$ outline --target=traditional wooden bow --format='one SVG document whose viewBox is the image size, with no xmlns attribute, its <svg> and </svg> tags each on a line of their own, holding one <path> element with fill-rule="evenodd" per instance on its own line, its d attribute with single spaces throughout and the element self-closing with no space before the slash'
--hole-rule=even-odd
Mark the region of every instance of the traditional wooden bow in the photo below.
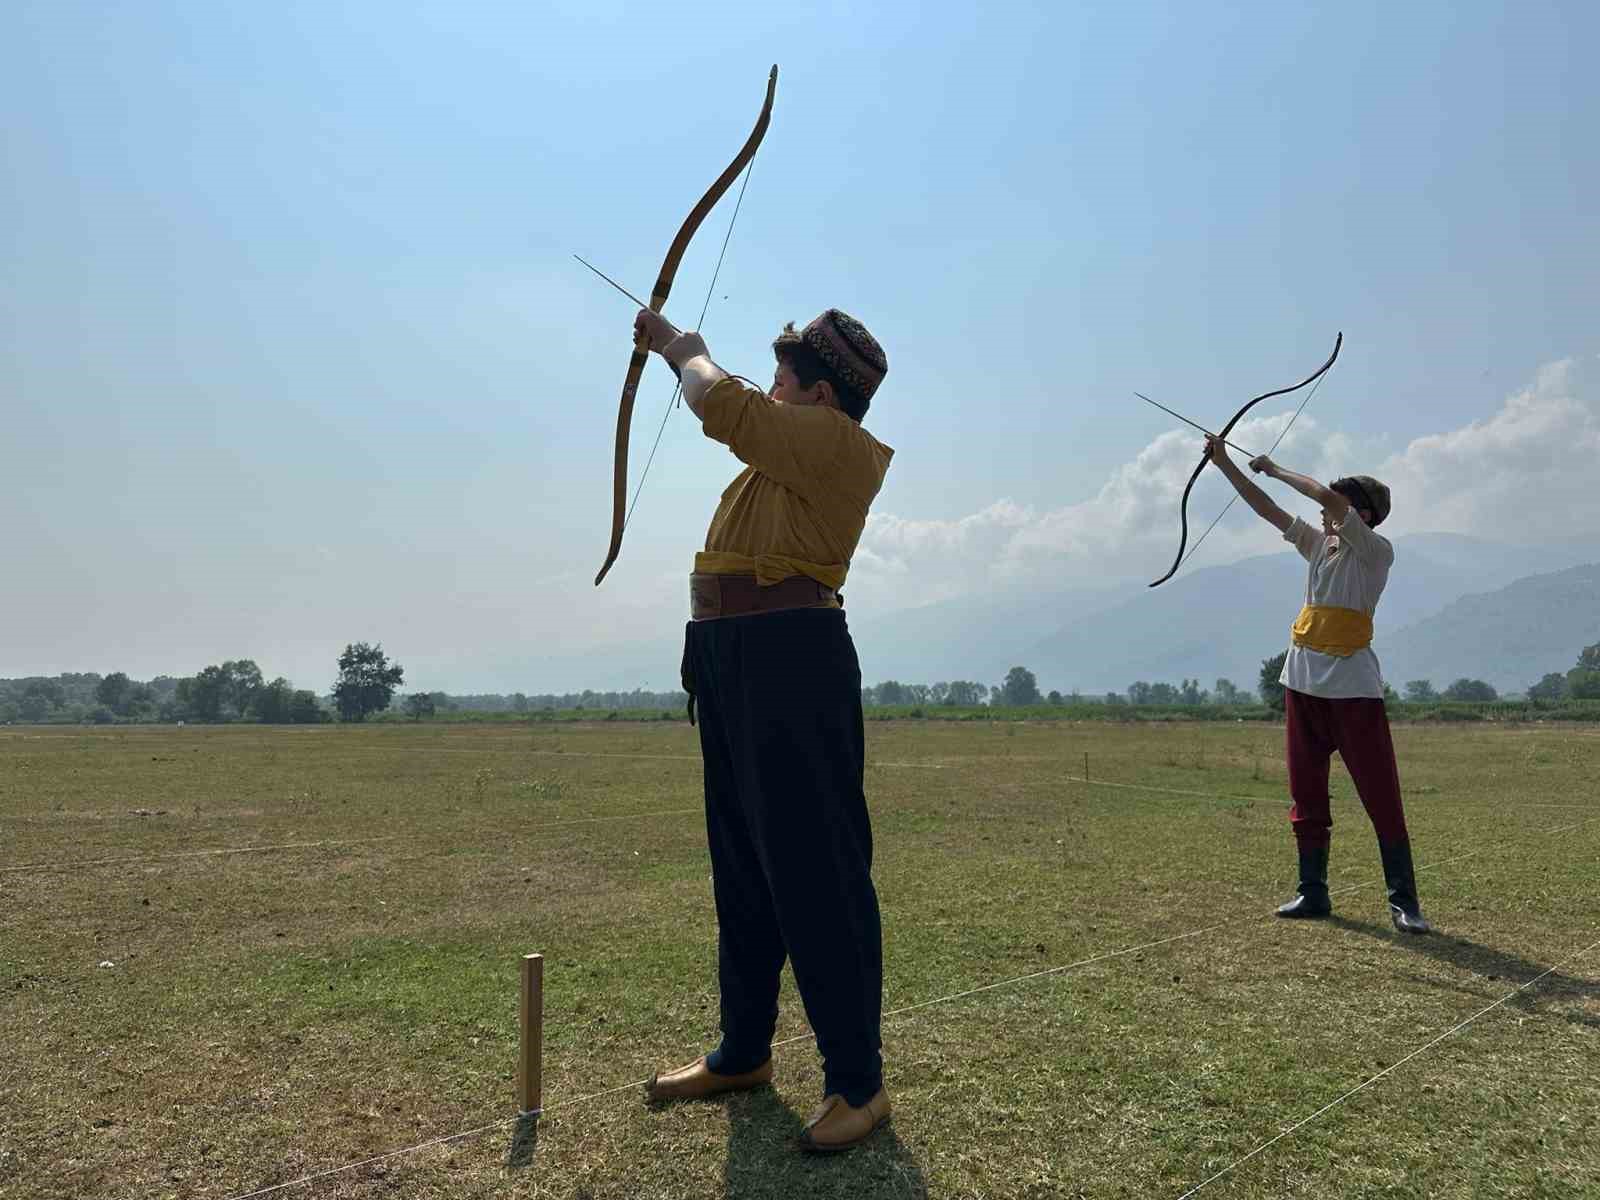
<svg viewBox="0 0 1600 1200">
<path fill-rule="evenodd" d="M 1224 441 L 1236 424 L 1253 407 L 1266 399 L 1296 391 L 1319 380 L 1333 365 L 1342 347 L 1342 331 L 1337 336 L 1333 351 L 1325 363 L 1316 371 L 1303 380 L 1291 386 L 1267 392 L 1253 398 L 1234 414 L 1217 436 Z M 1168 572 L 1147 586 L 1154 588 L 1172 577 L 1185 560 L 1184 552 L 1187 541 L 1186 505 L 1193 487 L 1210 459 L 1209 453 L 1203 452 L 1200 460 L 1185 488 L 1180 504 L 1180 518 L 1182 526 L 1179 549 L 1172 566 Z M 1271 454 L 1305 406 L 1304 402 L 1267 453 Z M 1195 550 L 1221 518 L 1221 514 L 1196 542 Z"/>
<path fill-rule="evenodd" d="M 660 313 L 668 297 L 682 256 L 701 223 L 753 157 L 767 130 L 774 98 L 778 69 L 774 64 L 770 74 L 764 102 L 753 130 L 738 154 L 704 194 L 687 217 L 670 246 L 651 294 L 650 309 Z M 636 392 L 648 357 L 648 339 L 641 334 L 636 337 L 619 403 L 615 448 L 613 514 L 610 543 L 606 558 L 594 581 L 597 587 L 618 557 L 626 521 L 626 495 L 629 437 Z"/>
</svg>

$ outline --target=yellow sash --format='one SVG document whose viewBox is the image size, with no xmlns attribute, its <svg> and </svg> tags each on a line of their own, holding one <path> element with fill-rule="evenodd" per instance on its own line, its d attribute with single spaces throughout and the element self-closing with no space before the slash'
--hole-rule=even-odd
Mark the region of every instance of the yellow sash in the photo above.
<svg viewBox="0 0 1600 1200">
<path fill-rule="evenodd" d="M 1308 604 L 1304 606 L 1292 627 L 1292 640 L 1295 645 L 1334 656 L 1347 657 L 1370 645 L 1373 637 L 1373 624 L 1371 615 L 1363 611 L 1340 607 Z"/>
<path fill-rule="evenodd" d="M 843 584 L 849 564 L 821 565 L 786 556 L 774 555 L 747 556 L 725 551 L 701 551 L 695 555 L 694 572 L 700 574 L 730 574 L 753 575 L 761 586 L 771 586 L 793 576 L 806 576 L 837 591 Z"/>
</svg>

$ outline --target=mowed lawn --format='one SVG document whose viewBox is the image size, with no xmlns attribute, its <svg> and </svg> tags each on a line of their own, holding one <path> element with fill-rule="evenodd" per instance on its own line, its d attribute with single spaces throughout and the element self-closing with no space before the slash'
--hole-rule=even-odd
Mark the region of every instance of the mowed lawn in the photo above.
<svg viewBox="0 0 1600 1200">
<path fill-rule="evenodd" d="M 646 1108 L 638 1082 L 715 1044 L 715 931 L 694 730 L 662 724 L 0 730 L 0 1196 L 8 1197 L 958 1197 L 1209 1196 L 1595 1197 L 1600 1180 L 1600 735 L 1571 727 L 1396 727 L 1423 906 L 1442 934 L 1403 940 L 1389 929 L 1375 841 L 1343 770 L 1335 767 L 1334 922 L 1281 922 L 1270 915 L 1295 884 L 1279 727 L 901 722 L 869 725 L 868 779 L 885 934 L 885 1054 L 895 1118 L 866 1148 L 820 1162 L 797 1153 L 791 1140 L 819 1095 L 820 1069 L 798 999 L 786 983 L 773 1089 L 710 1104 Z M 514 1120 L 518 958 L 528 951 L 545 954 L 545 1114 L 531 1134 Z"/>
</svg>

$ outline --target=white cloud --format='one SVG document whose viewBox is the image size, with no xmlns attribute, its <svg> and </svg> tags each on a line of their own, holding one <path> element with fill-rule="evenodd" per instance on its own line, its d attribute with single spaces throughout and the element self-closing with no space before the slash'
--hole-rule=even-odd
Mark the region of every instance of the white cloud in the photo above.
<svg viewBox="0 0 1600 1200">
<path fill-rule="evenodd" d="M 1579 534 L 1600 533 L 1600 490 L 1593 483 L 1600 456 L 1600 394 L 1593 363 L 1566 360 L 1543 367 L 1527 388 L 1509 397 L 1495 415 L 1450 432 L 1419 438 L 1372 469 L 1378 446 L 1302 415 L 1273 454 L 1324 479 L 1358 471 L 1376 473 L 1392 487 L 1396 509 L 1385 532 L 1455 531 L 1494 539 L 1524 540 L 1532 530 Z M 883 608 L 903 607 L 911 595 L 921 603 L 999 588 L 1070 586 L 1161 575 L 1178 547 L 1178 498 L 1198 459 L 1195 435 L 1169 431 L 1146 446 L 1133 460 L 1116 468 L 1093 497 L 1044 512 L 1003 499 L 955 520 L 922 520 L 886 513 L 871 515 L 853 563 L 850 588 Z M 1213 565 L 1281 548 L 1276 532 L 1237 503 L 1207 539 L 1199 560 Z M 1205 472 L 1189 500 L 1190 550 L 1233 493 L 1215 472 Z M 1289 410 L 1241 421 L 1229 441 L 1265 452 L 1293 416 Z"/>
<path fill-rule="evenodd" d="M 1600 529 L 1600 489 L 1594 485 L 1600 462 L 1600 393 L 1595 360 L 1565 359 L 1543 367 L 1529 386 L 1511 396 L 1493 416 L 1451 432 L 1418 438 L 1381 468 L 1395 498 L 1394 527 L 1399 531 L 1441 530 L 1518 540 L 1537 535 L 1591 534 Z"/>
</svg>

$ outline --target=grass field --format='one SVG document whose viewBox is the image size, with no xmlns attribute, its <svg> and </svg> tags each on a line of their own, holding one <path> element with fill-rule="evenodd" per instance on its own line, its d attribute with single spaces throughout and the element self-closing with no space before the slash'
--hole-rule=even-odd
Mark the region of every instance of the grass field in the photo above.
<svg viewBox="0 0 1600 1200">
<path fill-rule="evenodd" d="M 856 1153 L 814 1162 L 790 1143 L 818 1094 L 821 1074 L 798 1001 L 786 982 L 774 1088 L 718 1103 L 647 1109 L 637 1082 L 715 1044 L 714 927 L 694 730 L 657 724 L 0 730 L 0 1197 L 155 1197 L 296 1197 L 1141 1197 L 1220 1196 L 1600 1196 L 1600 732 L 1592 726 L 1396 728 L 1423 904 L 1442 934 L 1403 940 L 1389 930 L 1374 839 L 1345 776 L 1336 768 L 1333 922 L 1273 920 L 1295 881 L 1278 727 L 898 723 L 869 725 L 869 786 L 885 932 L 885 1054 L 894 1121 Z M 532 1132 L 515 1122 L 517 959 L 531 950 L 546 955 L 545 1114 Z"/>
</svg>

